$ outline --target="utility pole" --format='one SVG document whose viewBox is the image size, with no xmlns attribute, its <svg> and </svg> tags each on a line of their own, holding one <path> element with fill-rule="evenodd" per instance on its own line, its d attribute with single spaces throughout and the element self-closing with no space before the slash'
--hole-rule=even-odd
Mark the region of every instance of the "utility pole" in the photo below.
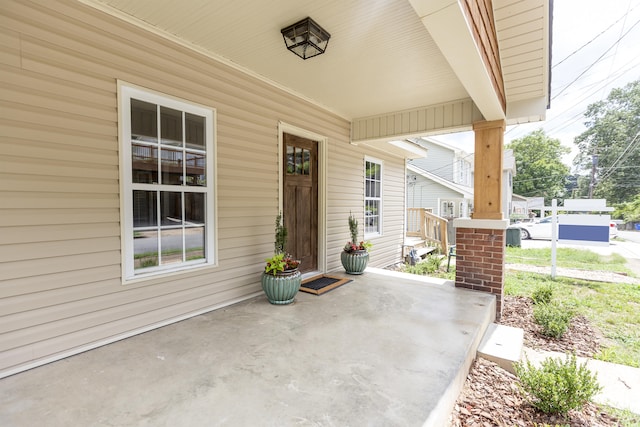
<svg viewBox="0 0 640 427">
<path fill-rule="evenodd" d="M 592 158 L 592 163 L 591 178 L 589 188 L 588 198 L 591 199 L 593 198 L 593 194 L 594 188 L 596 184 L 596 180 L 595 177 L 597 168 L 598 160 L 598 155 L 593 153 Z"/>
</svg>

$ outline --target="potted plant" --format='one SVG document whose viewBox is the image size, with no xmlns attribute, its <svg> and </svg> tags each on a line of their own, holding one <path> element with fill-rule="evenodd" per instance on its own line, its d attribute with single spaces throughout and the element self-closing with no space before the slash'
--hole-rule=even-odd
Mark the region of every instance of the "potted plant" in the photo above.
<svg viewBox="0 0 640 427">
<path fill-rule="evenodd" d="M 275 229 L 275 248 L 274 255 L 266 260 L 265 270 L 262 275 L 262 288 L 271 304 L 282 305 L 292 303 L 301 286 L 301 274 L 298 268 L 301 262 L 285 252 L 287 236 L 287 230 L 282 221 L 282 215 L 280 212 L 276 218 Z"/>
<path fill-rule="evenodd" d="M 368 241 L 358 241 L 358 220 L 350 213 L 348 221 L 351 239 L 345 246 L 341 254 L 341 262 L 347 274 L 362 274 L 366 268 L 369 258 L 369 251 L 373 245 Z"/>
</svg>

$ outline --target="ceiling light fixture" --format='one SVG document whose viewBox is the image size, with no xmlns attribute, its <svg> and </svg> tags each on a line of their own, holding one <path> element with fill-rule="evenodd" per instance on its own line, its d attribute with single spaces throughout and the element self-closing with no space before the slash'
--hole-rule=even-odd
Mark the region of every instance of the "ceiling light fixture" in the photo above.
<svg viewBox="0 0 640 427">
<path fill-rule="evenodd" d="M 307 59 L 324 53 L 328 44 L 330 34 L 309 17 L 304 19 L 281 30 L 287 49 L 303 59 Z"/>
</svg>

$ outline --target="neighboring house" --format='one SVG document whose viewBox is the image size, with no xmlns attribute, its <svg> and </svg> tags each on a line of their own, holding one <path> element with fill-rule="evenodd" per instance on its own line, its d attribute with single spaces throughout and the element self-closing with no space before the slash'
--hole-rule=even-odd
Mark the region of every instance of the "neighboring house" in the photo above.
<svg viewBox="0 0 640 427">
<path fill-rule="evenodd" d="M 8 375 L 259 295 L 264 259 L 273 252 L 274 219 L 281 210 L 289 228 L 290 252 L 302 259 L 306 275 L 340 270 L 340 251 L 349 237 L 347 218 L 351 212 L 360 219 L 362 237 L 374 243 L 369 266 L 383 267 L 400 261 L 404 234 L 407 159 L 425 156 L 425 150 L 406 139 L 472 129 L 483 146 L 487 169 L 495 168 L 501 154 L 491 150 L 491 141 L 501 142 L 506 124 L 543 120 L 548 100 L 550 24 L 551 8 L 547 0 L 520 11 L 525 2 L 508 0 L 343 2 L 313 2 L 305 0 L 226 2 L 139 2 L 127 0 L 4 0 L 0 3 L 2 92 L 0 184 L 0 377 Z M 332 34 L 326 54 L 304 60 L 287 50 L 279 30 L 310 14 Z M 503 256 L 498 237 L 489 261 L 492 280 L 474 279 L 476 288 L 501 296 Z M 504 234 L 503 223 L 479 220 L 465 225 L 469 239 L 482 227 L 499 236 Z M 490 186 L 479 218 L 492 218 L 496 190 Z M 458 259 L 457 285 L 467 287 L 464 256 Z"/>
<path fill-rule="evenodd" d="M 462 217 L 467 217 L 470 215 L 473 203 L 473 187 L 459 185 L 445 179 L 435 174 L 421 169 L 410 163 L 407 167 L 407 206 L 410 208 L 430 208 L 432 213 L 447 219 Z"/>
<path fill-rule="evenodd" d="M 512 196 L 512 202 L 511 219 L 517 221 L 519 220 L 535 218 L 536 216 L 535 210 L 544 211 L 544 197 L 526 197 L 514 194 Z"/>
<path fill-rule="evenodd" d="M 513 182 L 513 178 L 516 174 L 516 164 L 513 150 L 509 149 L 504 150 L 503 161 L 502 195 L 503 199 L 502 208 L 503 206 L 503 219 L 509 219 L 512 208 Z"/>
<path fill-rule="evenodd" d="M 512 205 L 510 220 L 517 220 L 528 219 L 530 215 L 530 211 L 528 202 L 528 198 L 516 194 L 512 194 Z"/>
<path fill-rule="evenodd" d="M 421 138 L 414 141 L 428 150 L 427 157 L 413 159 L 408 162 L 407 173 L 407 206 L 413 208 L 430 208 L 433 213 L 447 219 L 469 217 L 473 209 L 473 179 L 474 175 L 473 164 L 473 155 L 448 144 L 431 138 Z M 515 167 L 515 160 L 512 150 L 505 150 L 503 154 L 503 176 L 502 180 L 503 214 L 505 219 L 509 218 L 511 210 L 511 199 L 513 180 L 516 172 Z"/>
<path fill-rule="evenodd" d="M 451 145 L 432 138 L 420 138 L 413 141 L 428 150 L 428 156 L 414 159 L 408 163 L 438 176 L 451 183 L 473 188 L 473 153 L 468 153 Z"/>
</svg>

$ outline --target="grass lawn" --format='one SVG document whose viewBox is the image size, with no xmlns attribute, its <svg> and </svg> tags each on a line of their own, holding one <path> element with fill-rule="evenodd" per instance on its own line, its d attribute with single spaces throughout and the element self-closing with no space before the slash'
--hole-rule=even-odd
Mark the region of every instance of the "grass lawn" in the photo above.
<svg viewBox="0 0 640 427">
<path fill-rule="evenodd" d="M 558 267 L 571 268 L 586 270 L 593 270 L 633 274 L 626 266 L 626 259 L 620 255 L 615 253 L 610 256 L 603 256 L 588 250 L 582 250 L 570 248 L 557 248 L 556 260 Z M 506 263 L 529 264 L 539 266 L 550 266 L 551 262 L 551 248 L 529 249 L 525 249 L 517 247 L 506 247 Z"/>
<path fill-rule="evenodd" d="M 506 271 L 505 276 L 505 291 L 507 295 L 531 296 L 533 291 L 541 286 L 550 285 L 554 288 L 554 300 L 574 310 L 576 315 L 585 315 L 604 337 L 602 350 L 595 357 L 601 360 L 640 368 L 640 285 L 613 283 L 593 282 L 562 277 L 553 280 L 547 275 L 526 272 Z M 590 251 L 565 248 L 559 248 L 557 255 L 558 267 L 600 271 L 631 272 L 625 265 L 625 259 L 619 255 L 603 256 Z M 507 247 L 506 263 L 524 263 L 545 266 L 550 265 L 550 249 L 525 249 Z M 455 267 L 448 273 L 443 271 L 446 261 L 446 256 L 441 262 L 440 271 L 433 272 L 433 263 L 426 262 L 404 270 L 408 272 L 455 280 Z"/>
<path fill-rule="evenodd" d="M 592 282 L 562 277 L 558 277 L 555 281 L 546 275 L 522 272 L 508 272 L 505 277 L 505 294 L 510 295 L 531 296 L 532 292 L 540 286 L 549 285 L 553 287 L 554 300 L 574 310 L 576 314 L 581 314 L 588 318 L 604 337 L 603 348 L 595 357 L 602 360 L 636 367 L 640 367 L 640 285 L 613 283 Z"/>
<path fill-rule="evenodd" d="M 602 360 L 640 368 L 640 285 L 613 283 L 593 282 L 563 277 L 558 277 L 554 282 L 549 275 L 521 272 L 507 272 L 505 276 L 505 294 L 512 295 L 531 296 L 532 292 L 540 286 L 551 285 L 554 290 L 554 300 L 588 318 L 604 337 L 603 348 L 595 357 Z M 603 256 L 590 251 L 565 248 L 558 248 L 557 265 L 561 267 L 600 271 L 629 272 L 624 258 L 616 253 L 611 256 Z M 537 265 L 549 265 L 550 249 L 535 249 L 507 248 L 507 263 L 527 263 Z"/>
<path fill-rule="evenodd" d="M 593 282 L 562 277 L 553 280 L 547 275 L 526 272 L 508 271 L 505 274 L 505 294 L 531 297 L 533 292 L 540 287 L 552 285 L 554 302 L 565 305 L 577 315 L 584 315 L 602 335 L 602 349 L 595 357 L 601 360 L 640 368 L 640 285 L 633 284 Z M 557 257 L 557 267 L 572 268 L 585 270 L 623 272 L 632 275 L 623 257 L 616 254 L 609 256 L 602 256 L 590 251 L 565 248 L 558 248 Z M 550 265 L 551 249 L 525 249 L 508 247 L 506 253 L 506 262 L 544 266 Z M 405 269 L 405 271 L 448 279 L 455 280 L 455 267 L 446 273 L 446 256 L 436 271 L 432 271 L 434 262 L 428 263 Z M 640 427 L 639 416 L 630 412 L 606 407 L 606 412 L 617 417 L 621 426 Z"/>
</svg>

